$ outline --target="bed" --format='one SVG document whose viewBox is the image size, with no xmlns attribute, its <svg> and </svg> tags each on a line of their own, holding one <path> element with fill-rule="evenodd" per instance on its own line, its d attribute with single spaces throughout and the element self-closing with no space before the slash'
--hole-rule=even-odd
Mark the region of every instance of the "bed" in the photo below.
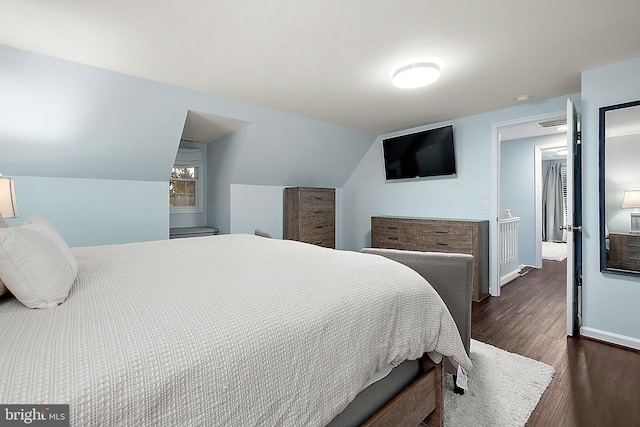
<svg viewBox="0 0 640 427">
<path fill-rule="evenodd" d="M 435 408 L 436 423 L 440 422 L 442 355 L 467 368 L 471 367 L 455 323 L 440 297 L 418 273 L 394 261 L 376 255 L 332 250 L 302 243 L 244 235 L 217 236 L 70 249 L 78 271 L 64 303 L 47 309 L 29 309 L 11 295 L 0 298 L 0 402 L 26 404 L 69 404 L 71 426 L 103 425 L 208 426 L 327 425 L 362 392 L 376 373 L 407 360 L 418 360 L 420 373 L 409 396 L 420 395 L 431 402 L 417 405 Z M 370 419 L 370 425 L 389 425 L 395 412 L 384 409 Z M 0 246 L 0 278 L 13 291 L 3 269 L 3 254 Z M 0 230 L 0 245 L 6 247 L 8 232 Z M 390 402 L 388 406 L 398 411 L 398 402 Z"/>
</svg>

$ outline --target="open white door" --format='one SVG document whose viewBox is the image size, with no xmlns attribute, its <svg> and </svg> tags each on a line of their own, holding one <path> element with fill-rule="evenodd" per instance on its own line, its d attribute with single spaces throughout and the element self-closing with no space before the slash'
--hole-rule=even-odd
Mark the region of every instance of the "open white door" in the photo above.
<svg viewBox="0 0 640 427">
<path fill-rule="evenodd" d="M 581 322 L 581 303 L 582 259 L 582 231 L 581 154 L 580 136 L 578 125 L 578 116 L 573 101 L 570 97 L 567 101 L 567 212 L 567 223 L 566 227 L 567 233 L 567 335 L 571 336 L 578 335 Z"/>
</svg>

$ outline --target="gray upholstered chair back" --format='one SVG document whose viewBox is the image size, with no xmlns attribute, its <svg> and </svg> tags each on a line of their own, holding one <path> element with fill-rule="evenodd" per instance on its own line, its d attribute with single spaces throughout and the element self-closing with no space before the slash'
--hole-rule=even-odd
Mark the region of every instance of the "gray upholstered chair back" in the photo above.
<svg viewBox="0 0 640 427">
<path fill-rule="evenodd" d="M 255 229 L 254 234 L 257 236 L 268 238 L 273 238 L 273 236 L 272 234 L 260 229 Z"/>
</svg>

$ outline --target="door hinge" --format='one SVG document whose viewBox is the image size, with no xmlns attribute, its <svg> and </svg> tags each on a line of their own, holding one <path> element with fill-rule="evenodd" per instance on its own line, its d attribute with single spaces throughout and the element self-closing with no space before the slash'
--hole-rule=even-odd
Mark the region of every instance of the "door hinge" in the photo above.
<svg viewBox="0 0 640 427">
<path fill-rule="evenodd" d="M 581 141 L 581 131 L 577 131 L 576 134 L 576 139 L 578 143 Z"/>
</svg>

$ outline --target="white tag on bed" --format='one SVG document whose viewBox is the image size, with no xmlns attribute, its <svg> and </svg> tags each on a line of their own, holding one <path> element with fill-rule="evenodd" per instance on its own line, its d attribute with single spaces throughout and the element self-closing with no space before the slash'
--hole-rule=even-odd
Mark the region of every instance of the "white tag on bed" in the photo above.
<svg viewBox="0 0 640 427">
<path fill-rule="evenodd" d="M 466 369 L 465 369 L 460 365 L 458 365 L 458 367 L 456 379 L 456 386 L 465 390 L 468 390 L 468 375 Z"/>
</svg>

